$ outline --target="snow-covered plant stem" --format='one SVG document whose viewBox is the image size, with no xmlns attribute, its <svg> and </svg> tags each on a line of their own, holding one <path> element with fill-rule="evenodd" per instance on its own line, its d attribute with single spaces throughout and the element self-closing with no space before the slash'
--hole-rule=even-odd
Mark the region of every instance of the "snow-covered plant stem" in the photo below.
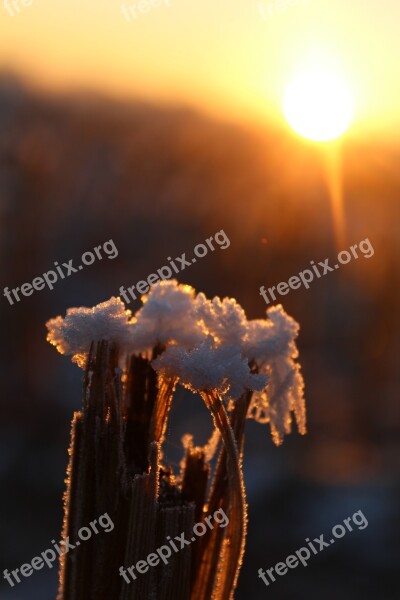
<svg viewBox="0 0 400 600">
<path fill-rule="evenodd" d="M 170 280 L 153 286 L 148 295 L 143 297 L 143 306 L 133 315 L 117 297 L 92 307 L 68 308 L 65 318 L 59 316 L 47 322 L 48 341 L 85 370 L 84 409 L 74 416 L 65 508 L 64 536 L 72 536 L 101 510 L 115 517 L 115 530 L 105 546 L 100 540 L 81 548 L 74 559 L 69 556 L 61 566 L 61 582 L 58 600 L 148 600 L 232 600 L 244 554 L 247 526 L 247 509 L 242 467 L 245 418 L 269 424 L 274 443 L 280 446 L 285 435 L 290 433 L 294 416 L 301 434 L 306 434 L 306 412 L 296 340 L 300 326 L 279 306 L 268 308 L 266 319 L 248 320 L 244 310 L 233 298 L 209 299 L 189 286 Z M 181 465 L 181 477 L 175 478 L 171 467 L 163 464 L 162 447 L 176 383 L 202 397 L 214 421 L 214 431 L 204 448 L 195 447 L 190 432 L 186 436 L 186 453 Z M 153 570 L 128 584 L 119 577 L 117 563 L 133 564 L 153 551 L 156 545 L 182 531 L 190 532 L 195 520 L 204 521 L 220 509 L 230 515 L 225 527 L 212 528 L 164 568 Z M 222 442 L 210 492 L 206 500 L 212 458 L 220 438 Z M 115 567 L 110 576 L 104 575 L 106 565 Z"/>
<path fill-rule="evenodd" d="M 207 407 L 212 414 L 215 426 L 220 432 L 226 455 L 226 465 L 229 489 L 229 524 L 224 542 L 223 553 L 223 565 L 218 574 L 212 597 L 219 600 L 227 600 L 233 597 L 233 590 L 235 589 L 244 553 L 247 524 L 247 508 L 242 468 L 241 459 L 234 433 L 226 410 L 219 394 L 214 390 L 205 390 L 200 393 Z"/>
</svg>

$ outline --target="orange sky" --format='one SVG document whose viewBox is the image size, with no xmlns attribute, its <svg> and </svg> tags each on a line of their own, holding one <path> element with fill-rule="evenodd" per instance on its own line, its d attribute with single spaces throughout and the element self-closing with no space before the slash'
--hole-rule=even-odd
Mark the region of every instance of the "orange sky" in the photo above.
<svg viewBox="0 0 400 600">
<path fill-rule="evenodd" d="M 282 95 L 285 86 L 301 67 L 316 59 L 323 65 L 332 63 L 343 72 L 354 92 L 356 105 L 356 127 L 394 127 L 400 123 L 399 83 L 400 79 L 400 38 L 398 31 L 400 8 L 397 0 L 385 0 L 381 3 L 366 0 L 279 0 L 275 2 L 250 0 L 141 0 L 149 3 L 149 12 L 139 12 L 140 1 L 126 0 L 125 7 L 136 5 L 137 17 L 128 22 L 122 13 L 120 0 L 32 0 L 32 5 L 16 11 L 9 0 L 11 15 L 0 0 L 0 66 L 14 69 L 49 87 L 81 86 L 103 90 L 112 95 L 138 95 L 157 99 L 184 101 L 216 114 L 248 120 L 270 118 L 281 120 Z M 150 8 L 150 2 L 161 5 Z"/>
</svg>

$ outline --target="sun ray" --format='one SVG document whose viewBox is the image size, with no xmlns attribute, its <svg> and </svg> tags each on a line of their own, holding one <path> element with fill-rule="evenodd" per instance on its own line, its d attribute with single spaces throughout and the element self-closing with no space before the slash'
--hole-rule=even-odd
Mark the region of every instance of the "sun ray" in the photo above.
<svg viewBox="0 0 400 600">
<path fill-rule="evenodd" d="M 346 246 L 346 227 L 344 209 L 344 200 L 342 178 L 342 168 L 340 144 L 336 142 L 329 147 L 325 148 L 324 158 L 325 174 L 330 198 L 332 221 L 336 247 L 339 251 Z"/>
</svg>

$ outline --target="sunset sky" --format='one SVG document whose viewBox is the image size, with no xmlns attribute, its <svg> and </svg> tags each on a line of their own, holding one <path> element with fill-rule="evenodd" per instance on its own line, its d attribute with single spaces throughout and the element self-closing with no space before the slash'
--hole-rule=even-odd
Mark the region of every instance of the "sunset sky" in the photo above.
<svg viewBox="0 0 400 600">
<path fill-rule="evenodd" d="M 281 120 L 283 91 L 287 84 L 305 64 L 318 60 L 322 66 L 333 64 L 347 79 L 354 95 L 356 107 L 356 127 L 391 128 L 400 124 L 400 37 L 398 32 L 400 12 L 399 0 L 299 0 L 280 13 L 279 2 L 262 2 L 267 19 L 262 17 L 258 0 L 170 0 L 170 7 L 164 2 L 129 22 L 122 14 L 120 0 L 35 0 L 12 17 L 0 1 L 0 67 L 18 72 L 47 87 L 68 88 L 72 86 L 98 89 L 112 95 L 139 96 L 155 100 L 182 101 L 216 114 L 249 120 L 269 119 Z M 134 0 L 126 0 L 127 8 Z"/>
</svg>

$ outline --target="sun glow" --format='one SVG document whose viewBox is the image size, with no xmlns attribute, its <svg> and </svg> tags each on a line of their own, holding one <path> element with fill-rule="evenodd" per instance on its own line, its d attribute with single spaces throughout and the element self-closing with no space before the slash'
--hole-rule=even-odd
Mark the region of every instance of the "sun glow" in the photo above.
<svg viewBox="0 0 400 600">
<path fill-rule="evenodd" d="M 287 121 L 294 131 L 303 137 L 313 141 L 324 142 L 336 139 L 342 135 L 349 127 L 353 116 L 353 99 L 349 87 L 343 79 L 334 72 L 329 72 L 323 69 L 315 69 L 301 72 L 286 88 L 283 103 L 284 113 Z"/>
</svg>

